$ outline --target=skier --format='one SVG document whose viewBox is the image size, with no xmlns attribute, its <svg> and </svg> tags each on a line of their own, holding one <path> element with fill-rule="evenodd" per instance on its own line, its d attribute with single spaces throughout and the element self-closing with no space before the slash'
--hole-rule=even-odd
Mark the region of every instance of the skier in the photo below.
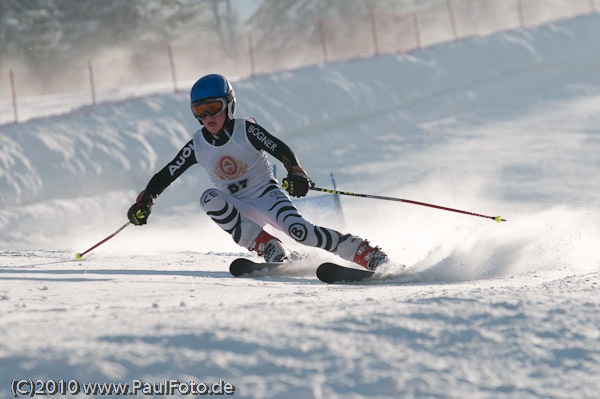
<svg viewBox="0 0 600 399">
<path fill-rule="evenodd" d="M 263 256 L 266 262 L 283 262 L 290 255 L 279 239 L 262 229 L 268 223 L 304 245 L 322 248 L 338 255 L 342 258 L 372 270 L 387 259 L 386 254 L 362 238 L 312 224 L 302 217 L 289 196 L 302 197 L 306 195 L 312 182 L 296 156 L 286 144 L 268 132 L 252 118 L 240 119 L 235 117 L 236 100 L 233 88 L 225 77 L 217 74 L 201 77 L 193 86 L 190 92 L 192 113 L 203 127 L 194 134 L 192 138 L 166 166 L 153 176 L 128 211 L 128 217 L 133 225 L 145 225 L 155 200 L 166 188 L 192 165 L 199 163 L 203 166 L 216 187 L 205 190 L 200 199 L 200 205 L 216 224 L 230 234 L 236 243 Z M 274 176 L 266 152 L 281 161 L 288 173 L 283 182 L 284 191 Z"/>
</svg>

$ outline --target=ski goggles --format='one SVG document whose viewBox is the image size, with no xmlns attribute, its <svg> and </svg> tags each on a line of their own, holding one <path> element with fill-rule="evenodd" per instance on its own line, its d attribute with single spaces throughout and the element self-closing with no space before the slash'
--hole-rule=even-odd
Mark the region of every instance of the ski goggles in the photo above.
<svg viewBox="0 0 600 399">
<path fill-rule="evenodd" d="M 193 102 L 191 105 L 192 112 L 197 119 L 202 120 L 207 116 L 215 117 L 220 115 L 224 111 L 226 107 L 226 101 L 222 98 L 215 98 L 211 99 L 205 99 Z"/>
</svg>

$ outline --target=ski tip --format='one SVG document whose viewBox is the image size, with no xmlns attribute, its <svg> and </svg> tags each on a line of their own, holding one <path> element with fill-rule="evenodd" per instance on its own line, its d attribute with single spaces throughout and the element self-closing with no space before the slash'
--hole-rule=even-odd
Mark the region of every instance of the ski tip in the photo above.
<svg viewBox="0 0 600 399">
<path fill-rule="evenodd" d="M 248 274 L 248 268 L 246 262 L 246 260 L 241 258 L 237 258 L 239 259 L 235 259 L 230 265 L 230 269 L 229 267 L 230 272 L 234 277 L 238 277 L 244 274 Z"/>
<path fill-rule="evenodd" d="M 503 221 L 507 221 L 507 220 L 502 218 L 501 216 L 498 216 L 493 219 L 499 223 Z"/>
<path fill-rule="evenodd" d="M 327 271 L 328 266 L 323 266 L 326 264 L 322 264 L 317 268 L 316 273 L 316 275 L 319 280 L 325 283 L 330 284 L 334 283 L 336 281 L 330 277 L 328 272 Z"/>
<path fill-rule="evenodd" d="M 81 253 L 76 253 L 75 256 L 76 260 L 80 261 L 82 260 L 82 256 Z"/>
<path fill-rule="evenodd" d="M 229 270 L 231 274 L 235 277 L 239 277 L 243 275 L 249 275 L 254 272 L 260 272 L 265 269 L 269 271 L 282 265 L 286 265 L 286 262 L 274 262 L 270 263 L 256 262 L 246 258 L 236 258 L 230 265 Z"/>
<path fill-rule="evenodd" d="M 370 277 L 374 274 L 374 271 L 362 268 L 358 269 L 351 267 L 347 267 L 329 262 L 325 262 L 318 267 L 316 273 L 319 280 L 328 284 L 343 283 L 343 282 L 347 283 L 358 282 L 366 279 Z"/>
</svg>

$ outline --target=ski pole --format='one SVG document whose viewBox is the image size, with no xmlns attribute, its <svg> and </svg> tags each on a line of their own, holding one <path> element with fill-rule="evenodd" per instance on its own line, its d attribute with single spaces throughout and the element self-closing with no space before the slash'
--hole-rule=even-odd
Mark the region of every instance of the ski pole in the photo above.
<svg viewBox="0 0 600 399">
<path fill-rule="evenodd" d="M 345 195 L 366 198 L 385 200 L 392 201 L 403 202 L 418 205 L 430 207 L 438 209 L 460 213 L 494 220 L 499 223 L 502 221 L 508 221 L 500 216 L 494 217 L 456 209 L 421 202 L 405 199 L 381 196 L 375 195 L 347 192 L 316 187 L 312 186 L 313 187 L 308 186 L 311 190 L 323 192 L 333 194 Z"/>
<path fill-rule="evenodd" d="M 96 248 L 102 244 L 115 236 L 131 223 L 132 222 L 127 222 L 116 231 L 112 234 L 82 253 L 76 253 L 75 257 L 76 257 L 77 260 L 82 260 L 82 256 Z"/>
</svg>

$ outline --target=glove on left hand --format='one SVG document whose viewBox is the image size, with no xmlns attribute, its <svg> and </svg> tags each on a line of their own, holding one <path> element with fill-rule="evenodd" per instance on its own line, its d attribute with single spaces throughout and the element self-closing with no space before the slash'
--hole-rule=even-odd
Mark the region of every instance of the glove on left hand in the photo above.
<svg viewBox="0 0 600 399">
<path fill-rule="evenodd" d="M 294 168 L 283 181 L 283 188 L 287 190 L 290 195 L 294 197 L 302 197 L 306 196 L 309 190 L 309 186 L 315 186 L 311 179 L 307 176 L 306 172 L 301 168 Z"/>
</svg>

